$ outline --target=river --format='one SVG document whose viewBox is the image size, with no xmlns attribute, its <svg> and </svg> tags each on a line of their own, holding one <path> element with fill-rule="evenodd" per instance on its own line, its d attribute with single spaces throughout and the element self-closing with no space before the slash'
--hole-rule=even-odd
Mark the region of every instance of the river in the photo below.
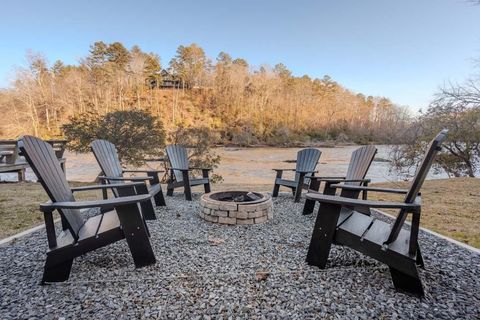
<svg viewBox="0 0 480 320">
<path fill-rule="evenodd" d="M 247 148 L 225 147 L 217 147 L 214 151 L 221 156 L 221 162 L 215 172 L 222 175 L 224 184 L 234 184 L 265 185 L 273 183 L 275 173 L 271 168 L 294 168 L 295 164 L 286 162 L 296 158 L 296 153 L 301 148 L 285 148 L 263 147 Z M 322 152 L 319 165 L 317 167 L 320 176 L 342 176 L 346 173 L 351 153 L 359 146 L 342 146 L 333 148 L 319 148 Z M 94 180 L 100 170 L 92 154 L 78 154 L 70 152 L 65 153 L 68 180 L 75 181 L 90 182 Z M 389 162 L 381 161 L 374 161 L 367 175 L 374 182 L 397 181 L 402 178 L 391 172 Z M 389 159 L 390 146 L 378 146 L 377 159 Z M 1 174 L 1 180 L 14 181 L 17 174 Z M 32 171 L 28 169 L 26 174 L 27 180 L 36 180 Z M 435 175 L 431 173 L 428 178 L 447 178 L 446 174 Z M 285 172 L 285 177 L 289 176 L 290 172 Z M 153 167 L 159 167 L 158 164 L 152 164 Z"/>
</svg>

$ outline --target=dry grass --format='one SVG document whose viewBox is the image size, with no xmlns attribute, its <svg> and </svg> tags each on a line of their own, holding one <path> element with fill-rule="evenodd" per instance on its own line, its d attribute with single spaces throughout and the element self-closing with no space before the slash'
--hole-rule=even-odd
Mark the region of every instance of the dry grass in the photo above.
<svg viewBox="0 0 480 320">
<path fill-rule="evenodd" d="M 43 214 L 39 210 L 39 204 L 48 201 L 48 197 L 39 183 L 25 182 L 20 183 L 0 183 L 0 239 L 7 237 L 43 223 Z M 101 199 L 101 193 L 94 191 L 89 191 L 76 194 L 76 198 L 86 200 Z M 71 183 L 71 187 L 76 186 L 85 185 L 85 183 Z"/>
<path fill-rule="evenodd" d="M 466 243 L 480 249 L 480 179 L 468 178 L 456 178 L 458 179 L 434 180 L 426 181 L 422 190 L 422 199 L 423 203 L 421 225 L 424 227 Z M 39 204 L 48 200 L 46 194 L 38 183 L 0 183 L 0 238 L 6 237 L 43 223 L 43 215 L 38 209 Z M 256 191 L 271 191 L 273 185 L 243 185 L 217 184 L 213 186 L 213 190 L 242 189 Z M 396 200 L 401 200 L 403 196 L 375 193 L 369 193 L 369 199 Z M 78 199 L 101 199 L 101 192 L 92 191 L 79 193 Z M 399 188 L 407 188 L 409 183 L 382 183 L 374 185 Z M 83 185 L 80 183 L 71 183 L 72 186 Z M 199 187 L 195 191 L 203 190 Z"/>
<path fill-rule="evenodd" d="M 480 179 L 474 178 L 456 178 L 454 179 L 428 180 L 424 184 L 422 190 L 422 209 L 421 226 L 470 245 L 480 249 Z M 396 195 L 377 193 L 369 193 L 369 199 L 394 200 L 402 200 L 402 195 Z M 383 183 L 375 184 L 375 186 L 379 186 L 395 188 L 408 188 L 408 182 L 403 182 L 399 183 Z M 390 211 L 391 214 L 396 214 L 396 211 Z"/>
</svg>

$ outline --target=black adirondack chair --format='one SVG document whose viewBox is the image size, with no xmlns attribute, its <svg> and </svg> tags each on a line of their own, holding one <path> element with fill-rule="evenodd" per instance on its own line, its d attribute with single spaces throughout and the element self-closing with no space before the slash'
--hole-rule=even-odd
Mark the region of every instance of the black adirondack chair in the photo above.
<svg viewBox="0 0 480 320">
<path fill-rule="evenodd" d="M 306 175 L 315 176 L 315 169 L 321 155 L 321 151 L 317 149 L 307 148 L 297 152 L 296 169 L 272 169 L 277 172 L 272 196 L 277 198 L 280 186 L 291 188 L 294 195 L 295 202 L 299 202 L 300 200 L 302 189 L 308 189 L 310 180 Z M 295 176 L 294 180 L 282 179 L 283 171 L 295 171 Z"/>
<path fill-rule="evenodd" d="M 358 186 L 362 185 L 367 187 L 370 180 L 365 178 L 366 174 L 377 152 L 376 146 L 363 146 L 352 153 L 346 176 L 342 177 L 319 177 L 317 176 L 309 177 L 311 181 L 308 192 L 318 192 L 320 187 L 321 182 L 324 182 L 323 194 L 330 195 L 335 195 L 336 188 L 331 188 L 331 185 L 341 183 L 348 185 Z M 361 192 L 357 190 L 352 190 L 342 189 L 340 196 L 352 198 L 358 198 Z M 315 201 L 308 199 L 306 199 L 303 211 L 304 215 L 310 214 L 314 211 Z M 363 199 L 367 200 L 367 191 L 363 190 Z"/>
<path fill-rule="evenodd" d="M 406 194 L 403 202 L 387 202 L 348 198 L 317 193 L 306 194 L 308 199 L 320 202 L 321 205 L 316 219 L 306 260 L 311 265 L 325 268 L 332 243 L 348 246 L 389 266 L 393 283 L 396 289 L 423 296 L 424 290 L 418 273 L 417 266 L 423 267 L 424 263 L 418 243 L 418 237 L 421 211 L 420 196 L 419 192 L 436 154 L 441 150 L 441 144 L 446 139 L 447 130 L 442 130 L 431 143 L 425 156 L 408 190 L 401 190 L 381 188 L 375 188 L 342 184 L 335 184 L 330 187 L 358 191 L 384 192 Z M 359 207 L 369 208 L 394 208 L 399 209 L 399 213 L 393 225 L 350 209 Z M 410 230 L 402 229 L 408 214 L 412 214 L 412 221 Z"/>
<path fill-rule="evenodd" d="M 115 145 L 105 140 L 96 140 L 91 143 L 91 149 L 104 175 L 98 178 L 104 183 L 112 183 L 121 184 L 126 181 L 137 182 L 143 182 L 143 184 L 138 185 L 136 188 L 138 192 L 142 194 L 148 192 L 151 196 L 156 206 L 164 206 L 166 205 L 158 175 L 158 173 L 164 171 L 152 170 L 126 170 L 122 168 Z M 154 207 L 152 201 L 146 201 L 141 204 L 145 219 L 150 220 L 156 219 Z M 123 173 L 146 173 L 147 176 L 124 177 Z M 115 197 L 122 196 L 123 189 L 119 189 L 113 188 L 112 191 Z M 148 187 L 146 181 L 148 181 L 150 185 Z M 106 192 L 104 192 L 104 198 L 106 198 Z"/>
<path fill-rule="evenodd" d="M 48 195 L 51 201 L 39 206 L 44 215 L 49 248 L 47 255 L 42 282 L 59 282 L 67 280 L 70 274 L 73 259 L 88 252 L 123 239 L 126 239 L 136 267 L 141 267 L 155 263 L 155 257 L 149 239 L 148 230 L 138 205 L 140 202 L 150 201 L 150 194 L 135 195 L 135 189 L 140 183 L 101 185 L 70 188 L 52 147 L 47 143 L 38 138 L 30 136 L 25 136 L 19 141 L 20 149 Z M 73 193 L 88 190 L 103 189 L 114 188 L 124 189 L 124 197 L 112 199 L 93 201 L 76 201 Z M 95 208 L 114 208 L 114 210 L 86 219 L 82 216 L 80 209 Z M 62 222 L 62 231 L 57 235 L 55 229 L 53 213 L 56 209 L 60 215 Z"/>
<path fill-rule="evenodd" d="M 186 200 L 190 201 L 192 200 L 191 187 L 200 185 L 204 186 L 205 193 L 209 193 L 211 190 L 210 186 L 209 171 L 212 169 L 206 168 L 201 168 L 189 167 L 187 149 L 183 146 L 173 144 L 175 145 L 168 145 L 166 148 L 167 155 L 170 163 L 170 180 L 167 186 L 167 195 L 172 196 L 175 188 L 183 187 Z M 202 178 L 191 178 L 188 173 L 193 170 L 202 170 Z"/>
</svg>

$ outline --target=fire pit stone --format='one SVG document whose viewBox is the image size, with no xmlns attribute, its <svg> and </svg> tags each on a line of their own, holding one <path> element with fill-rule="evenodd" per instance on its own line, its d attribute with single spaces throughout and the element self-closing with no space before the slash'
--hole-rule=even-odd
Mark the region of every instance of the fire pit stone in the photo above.
<svg viewBox="0 0 480 320">
<path fill-rule="evenodd" d="M 237 224 L 242 225 L 247 225 L 263 223 L 273 218 L 272 198 L 267 194 L 254 192 L 240 191 L 226 191 L 204 194 L 200 200 L 201 210 L 199 214 L 201 218 L 207 221 L 216 223 L 233 225 Z"/>
</svg>

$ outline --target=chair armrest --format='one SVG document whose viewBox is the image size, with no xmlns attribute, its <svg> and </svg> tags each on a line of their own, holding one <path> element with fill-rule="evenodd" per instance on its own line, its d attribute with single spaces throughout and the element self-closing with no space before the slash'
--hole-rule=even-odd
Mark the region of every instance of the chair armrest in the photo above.
<svg viewBox="0 0 480 320">
<path fill-rule="evenodd" d="M 189 170 L 206 170 L 210 171 L 214 169 L 211 168 L 207 168 L 195 167 L 190 167 Z"/>
<path fill-rule="evenodd" d="M 278 172 L 279 171 L 296 171 L 296 169 L 271 169 Z"/>
<path fill-rule="evenodd" d="M 419 203 L 390 202 L 383 201 L 365 200 L 355 199 L 349 198 L 330 195 L 326 195 L 319 193 L 307 193 L 306 198 L 310 200 L 317 201 L 321 203 L 327 203 L 340 205 L 345 206 L 361 207 L 376 208 L 384 208 L 405 209 L 413 212 L 419 210 L 421 206 Z"/>
<path fill-rule="evenodd" d="M 340 180 L 336 179 L 320 179 L 320 181 L 323 181 L 331 184 L 334 183 L 354 182 L 358 182 L 369 183 L 372 181 L 369 179 L 344 179 Z M 340 185 L 344 185 L 342 184 L 337 184 Z"/>
<path fill-rule="evenodd" d="M 149 177 L 114 177 L 102 176 L 98 176 L 99 180 L 103 180 L 120 181 L 140 181 L 153 180 L 153 177 L 147 176 Z"/>
<path fill-rule="evenodd" d="M 161 162 L 166 160 L 166 158 L 147 158 L 149 159 L 144 159 L 144 161 L 149 162 Z"/>
<path fill-rule="evenodd" d="M 143 170 L 137 169 L 135 170 L 123 170 L 123 173 L 157 173 L 166 172 L 163 170 L 159 170 L 147 169 Z"/>
<path fill-rule="evenodd" d="M 40 210 L 43 212 L 50 212 L 54 210 L 63 209 L 72 209 L 95 208 L 97 207 L 102 208 L 108 208 L 115 207 L 123 205 L 132 204 L 146 201 L 151 199 L 151 195 L 147 193 L 147 194 L 138 195 L 125 197 L 121 197 L 103 200 L 83 201 L 77 201 L 55 202 L 48 202 L 40 205 Z"/>
<path fill-rule="evenodd" d="M 308 178 L 313 180 L 322 181 L 338 181 L 340 182 L 345 180 L 347 178 L 345 177 L 337 177 L 313 176 L 305 176 Z"/>
<path fill-rule="evenodd" d="M 167 169 L 170 170 L 174 170 L 183 171 L 181 172 L 186 171 L 187 171 L 187 172 L 191 170 L 192 169 L 183 169 L 170 167 L 170 168 Z"/>
<path fill-rule="evenodd" d="M 333 188 L 338 188 L 350 190 L 365 191 L 380 192 L 387 193 L 391 193 L 404 194 L 408 193 L 408 190 L 402 189 L 383 188 L 377 187 L 372 187 L 358 186 L 339 184 L 334 184 L 330 186 Z"/>
<path fill-rule="evenodd" d="M 307 174 L 308 173 L 313 174 L 319 172 L 317 171 L 307 171 L 297 170 L 293 170 L 299 173 L 303 173 Z"/>
<path fill-rule="evenodd" d="M 102 189 L 119 188 L 123 188 L 135 186 L 140 186 L 145 184 L 142 182 L 134 182 L 134 183 L 114 184 L 93 185 L 70 188 L 72 192 L 83 191 L 93 190 Z"/>
</svg>

